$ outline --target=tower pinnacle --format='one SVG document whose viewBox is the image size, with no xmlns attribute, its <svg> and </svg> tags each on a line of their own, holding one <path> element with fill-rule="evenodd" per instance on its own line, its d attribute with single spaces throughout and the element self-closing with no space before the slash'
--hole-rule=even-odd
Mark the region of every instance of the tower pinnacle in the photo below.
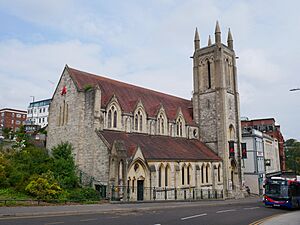
<svg viewBox="0 0 300 225">
<path fill-rule="evenodd" d="M 233 40 L 232 35 L 230 29 L 230 27 L 228 31 L 227 43 L 228 47 L 233 50 Z"/>
<path fill-rule="evenodd" d="M 221 43 L 221 33 L 219 25 L 219 24 L 218 20 L 216 23 L 215 32 L 215 43 Z"/>
<path fill-rule="evenodd" d="M 200 40 L 197 28 L 196 28 L 195 32 L 194 43 L 195 50 L 200 49 Z"/>
<path fill-rule="evenodd" d="M 211 36 L 209 34 L 208 41 L 208 46 L 211 46 L 212 44 L 211 40 Z"/>
</svg>

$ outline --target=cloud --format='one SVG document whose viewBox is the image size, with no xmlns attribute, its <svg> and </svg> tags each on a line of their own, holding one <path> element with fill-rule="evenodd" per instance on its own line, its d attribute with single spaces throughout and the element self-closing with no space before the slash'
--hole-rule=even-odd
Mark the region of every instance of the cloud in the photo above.
<svg viewBox="0 0 300 225">
<path fill-rule="evenodd" d="M 282 79 L 280 67 L 276 64 L 272 62 L 272 57 L 267 55 L 266 51 L 262 49 L 250 49 L 246 48 L 239 53 L 239 66 L 240 75 L 243 76 L 249 80 L 255 80 L 259 82 L 264 82 L 264 84 L 269 83 L 273 83 L 277 82 L 281 79 Z"/>
<path fill-rule="evenodd" d="M 284 4 L 280 1 L 245 1 L 212 1 L 200 0 L 181 1 L 177 0 L 131 1 L 80 1 L 63 0 L 43 1 L 33 0 L 23 1 L 19 0 L 13 1 L 3 0 L 0 4 L 0 11 L 22 21 L 22 25 L 28 25 L 37 37 L 38 41 L 27 42 L 19 36 L 5 41 L 0 42 L 0 79 L 5 81 L 0 83 L 0 104 L 23 107 L 27 105 L 30 95 L 34 95 L 38 98 L 46 98 L 52 95 L 52 86 L 47 80 L 57 82 L 65 63 L 76 68 L 164 92 L 187 98 L 191 98 L 192 84 L 192 62 L 189 57 L 193 52 L 193 40 L 194 30 L 197 25 L 200 34 L 201 46 L 207 45 L 207 37 L 214 34 L 215 21 L 219 20 L 222 32 L 222 41 L 226 44 L 227 28 L 230 27 L 233 34 L 235 50 L 238 57 L 237 64 L 242 115 L 256 118 L 260 116 L 275 117 L 281 124 L 288 137 L 299 137 L 300 130 L 296 122 L 289 122 L 288 117 L 296 121 L 300 120 L 290 106 L 299 107 L 296 92 L 291 98 L 289 88 L 300 87 L 300 76 L 298 76 L 298 58 L 300 47 L 297 43 L 300 31 L 298 10 L 299 1 L 293 1 L 289 4 Z M 0 34 L 1 41 L 6 34 Z"/>
<path fill-rule="evenodd" d="M 0 62 L 0 81 L 1 98 L 0 96 L 1 107 L 18 107 L 25 108 L 30 100 L 29 96 L 34 95 L 36 100 L 51 97 L 54 88 L 51 82 L 57 82 L 65 64 L 75 65 L 84 70 L 99 70 L 99 57 L 101 49 L 98 45 L 90 44 L 84 44 L 76 40 L 59 43 L 51 43 L 35 45 L 26 44 L 18 40 L 11 40 L 0 42 L 0 58 L 2 59 Z"/>
</svg>

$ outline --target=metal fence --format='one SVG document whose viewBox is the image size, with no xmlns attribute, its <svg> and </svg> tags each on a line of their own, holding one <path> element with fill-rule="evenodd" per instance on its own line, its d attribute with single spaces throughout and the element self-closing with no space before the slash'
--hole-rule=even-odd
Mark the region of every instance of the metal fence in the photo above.
<svg viewBox="0 0 300 225">
<path fill-rule="evenodd" d="M 198 188 L 193 187 L 177 188 L 172 188 L 164 187 L 166 188 L 150 187 L 143 187 L 141 188 L 137 187 L 133 188 L 125 186 L 112 186 L 110 190 L 110 200 L 115 201 L 153 201 L 176 200 L 189 200 L 212 199 L 223 199 L 224 194 L 222 190 L 218 189 Z"/>
</svg>

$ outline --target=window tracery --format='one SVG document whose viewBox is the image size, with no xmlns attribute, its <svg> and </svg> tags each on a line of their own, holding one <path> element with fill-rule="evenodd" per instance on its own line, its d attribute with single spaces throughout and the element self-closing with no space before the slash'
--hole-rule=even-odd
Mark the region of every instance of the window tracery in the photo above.
<svg viewBox="0 0 300 225">
<path fill-rule="evenodd" d="M 113 104 L 109 107 L 107 115 L 107 127 L 110 128 L 117 128 L 118 126 L 119 115 L 118 108 Z"/>
<path fill-rule="evenodd" d="M 144 117 L 145 114 L 141 108 L 139 108 L 134 115 L 134 127 L 135 131 L 142 132 L 143 132 L 144 125 L 146 117 L 145 115 Z"/>
<path fill-rule="evenodd" d="M 165 135 L 166 128 L 165 130 L 166 126 L 166 121 L 167 123 L 166 117 L 165 117 L 163 112 L 161 112 L 158 117 L 157 120 L 157 125 L 158 133 L 163 135 L 164 133 Z"/>
</svg>

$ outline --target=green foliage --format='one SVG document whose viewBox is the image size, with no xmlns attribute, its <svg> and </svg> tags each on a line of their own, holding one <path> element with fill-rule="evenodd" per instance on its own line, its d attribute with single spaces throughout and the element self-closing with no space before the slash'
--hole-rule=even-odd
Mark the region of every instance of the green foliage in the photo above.
<svg viewBox="0 0 300 225">
<path fill-rule="evenodd" d="M 16 153 L 10 156 L 12 168 L 13 168 L 8 179 L 11 186 L 15 187 L 20 190 L 24 189 L 27 184 L 30 177 L 35 174 L 41 174 L 46 172 L 51 169 L 50 165 L 51 160 L 46 150 L 44 149 L 38 148 L 31 146 L 15 152 Z"/>
<path fill-rule="evenodd" d="M 53 148 L 50 156 L 46 149 L 39 148 L 32 146 L 25 146 L 24 148 L 12 149 L 5 151 L 0 151 L 0 188 L 6 188 L 4 189 L 0 189 L 0 196 L 9 199 L 18 199 L 19 193 L 25 193 L 22 195 L 24 199 L 29 198 L 26 193 L 35 198 L 48 200 L 58 199 L 58 201 L 66 201 L 70 200 L 81 201 L 100 201 L 99 193 L 93 189 L 89 188 L 79 188 L 78 178 L 76 175 L 76 168 L 72 153 L 72 146 L 68 143 L 61 143 Z M 23 138 L 21 130 L 17 137 Z"/>
<path fill-rule="evenodd" d="M 100 197 L 99 192 L 91 188 L 77 188 L 69 191 L 69 195 L 68 198 L 73 201 L 99 201 L 100 199 Z"/>
<path fill-rule="evenodd" d="M 86 92 L 93 89 L 93 86 L 90 84 L 88 84 L 84 86 L 84 91 Z"/>
<path fill-rule="evenodd" d="M 26 147 L 27 146 L 29 146 L 29 141 L 28 143 L 29 137 L 26 133 L 25 131 L 25 127 L 24 126 L 20 126 L 18 130 L 15 133 L 16 140 L 16 144 L 13 147 L 17 149 L 22 149 Z"/>
<path fill-rule="evenodd" d="M 6 199 L 10 199 L 21 200 L 30 199 L 30 196 L 29 196 L 22 192 L 19 192 L 12 188 L 3 188 L 5 189 L 0 189 L 0 199 L 2 200 Z"/>
<path fill-rule="evenodd" d="M 78 178 L 76 174 L 76 168 L 72 153 L 72 148 L 71 144 L 67 143 L 62 143 L 57 146 L 53 148 L 52 147 L 53 165 L 52 171 L 54 172 L 54 175 L 62 187 L 68 189 L 73 188 L 78 186 Z"/>
<path fill-rule="evenodd" d="M 25 190 L 31 195 L 37 198 L 38 199 L 48 200 L 53 199 L 57 199 L 63 192 L 61 188 L 55 179 L 52 172 L 49 171 L 49 172 L 41 174 L 42 175 L 33 175 L 30 182 L 26 187 Z"/>
<path fill-rule="evenodd" d="M 293 171 L 295 174 L 300 175 L 300 142 L 294 139 L 290 139 L 285 142 L 285 149 L 286 163 L 287 171 Z"/>
<path fill-rule="evenodd" d="M 8 178 L 10 173 L 12 169 L 10 161 L 6 158 L 4 154 L 0 152 L 0 187 L 9 187 L 9 183 Z"/>
<path fill-rule="evenodd" d="M 10 134 L 12 134 L 12 128 L 9 128 L 7 127 L 3 129 L 3 132 L 4 138 L 9 139 L 10 138 Z"/>
</svg>

